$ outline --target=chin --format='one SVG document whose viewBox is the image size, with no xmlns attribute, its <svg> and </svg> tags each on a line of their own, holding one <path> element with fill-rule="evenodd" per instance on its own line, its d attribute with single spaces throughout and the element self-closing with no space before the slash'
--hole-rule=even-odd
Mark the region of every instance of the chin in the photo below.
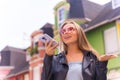
<svg viewBox="0 0 120 80">
<path fill-rule="evenodd" d="M 68 45 L 72 43 L 73 42 L 68 41 L 70 42 L 67 41 L 65 42 L 64 43 Z"/>
</svg>

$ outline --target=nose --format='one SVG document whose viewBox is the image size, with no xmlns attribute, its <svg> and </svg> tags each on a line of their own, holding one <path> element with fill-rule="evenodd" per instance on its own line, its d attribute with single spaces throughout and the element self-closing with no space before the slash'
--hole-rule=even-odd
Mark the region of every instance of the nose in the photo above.
<svg viewBox="0 0 120 80">
<path fill-rule="evenodd" d="M 66 29 L 64 32 L 64 34 L 66 34 L 70 32 Z"/>
</svg>

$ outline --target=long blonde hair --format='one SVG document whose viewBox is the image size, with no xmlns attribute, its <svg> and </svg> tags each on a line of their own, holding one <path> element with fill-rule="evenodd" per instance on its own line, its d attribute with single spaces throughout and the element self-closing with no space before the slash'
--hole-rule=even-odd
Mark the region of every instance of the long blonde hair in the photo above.
<svg viewBox="0 0 120 80">
<path fill-rule="evenodd" d="M 78 22 L 75 22 L 75 21 L 71 19 L 66 19 L 68 20 L 65 20 L 63 24 L 62 24 L 60 28 L 63 28 L 66 24 L 70 23 L 74 24 L 77 30 L 78 42 L 78 48 L 82 51 L 92 51 L 93 54 L 96 55 L 97 58 L 99 55 L 97 51 L 92 47 L 87 39 L 85 34 L 81 26 L 76 23 Z M 67 45 L 62 41 L 63 46 L 63 50 L 66 51 L 67 51 Z M 60 36 L 61 38 L 61 33 Z"/>
</svg>

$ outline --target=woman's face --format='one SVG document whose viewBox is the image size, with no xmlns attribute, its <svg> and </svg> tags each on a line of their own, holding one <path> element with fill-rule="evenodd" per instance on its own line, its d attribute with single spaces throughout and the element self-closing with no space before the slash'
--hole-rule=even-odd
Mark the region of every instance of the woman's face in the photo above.
<svg viewBox="0 0 120 80">
<path fill-rule="evenodd" d="M 77 35 L 77 30 L 74 24 L 70 23 L 66 23 L 68 24 L 65 24 L 62 28 L 60 32 L 61 36 L 61 40 L 62 39 L 64 43 L 68 45 L 73 43 L 77 43 L 78 36 Z"/>
</svg>

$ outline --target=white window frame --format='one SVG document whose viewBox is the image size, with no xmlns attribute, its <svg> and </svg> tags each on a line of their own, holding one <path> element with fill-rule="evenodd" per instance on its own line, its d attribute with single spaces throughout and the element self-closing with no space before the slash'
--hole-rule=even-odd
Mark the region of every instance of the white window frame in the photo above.
<svg viewBox="0 0 120 80">
<path fill-rule="evenodd" d="M 119 40 L 118 39 L 117 28 L 115 27 L 111 27 L 113 28 L 110 28 L 104 31 L 104 37 L 105 49 L 105 53 L 108 54 L 114 53 L 118 53 L 120 49 Z"/>
<path fill-rule="evenodd" d="M 33 80 L 40 80 L 41 76 L 40 75 L 40 66 L 37 66 L 33 68 Z"/>
<path fill-rule="evenodd" d="M 24 76 L 24 80 L 29 80 L 29 74 L 25 74 Z"/>
<path fill-rule="evenodd" d="M 120 0 L 112 0 L 112 5 L 113 9 L 120 7 Z"/>
</svg>

